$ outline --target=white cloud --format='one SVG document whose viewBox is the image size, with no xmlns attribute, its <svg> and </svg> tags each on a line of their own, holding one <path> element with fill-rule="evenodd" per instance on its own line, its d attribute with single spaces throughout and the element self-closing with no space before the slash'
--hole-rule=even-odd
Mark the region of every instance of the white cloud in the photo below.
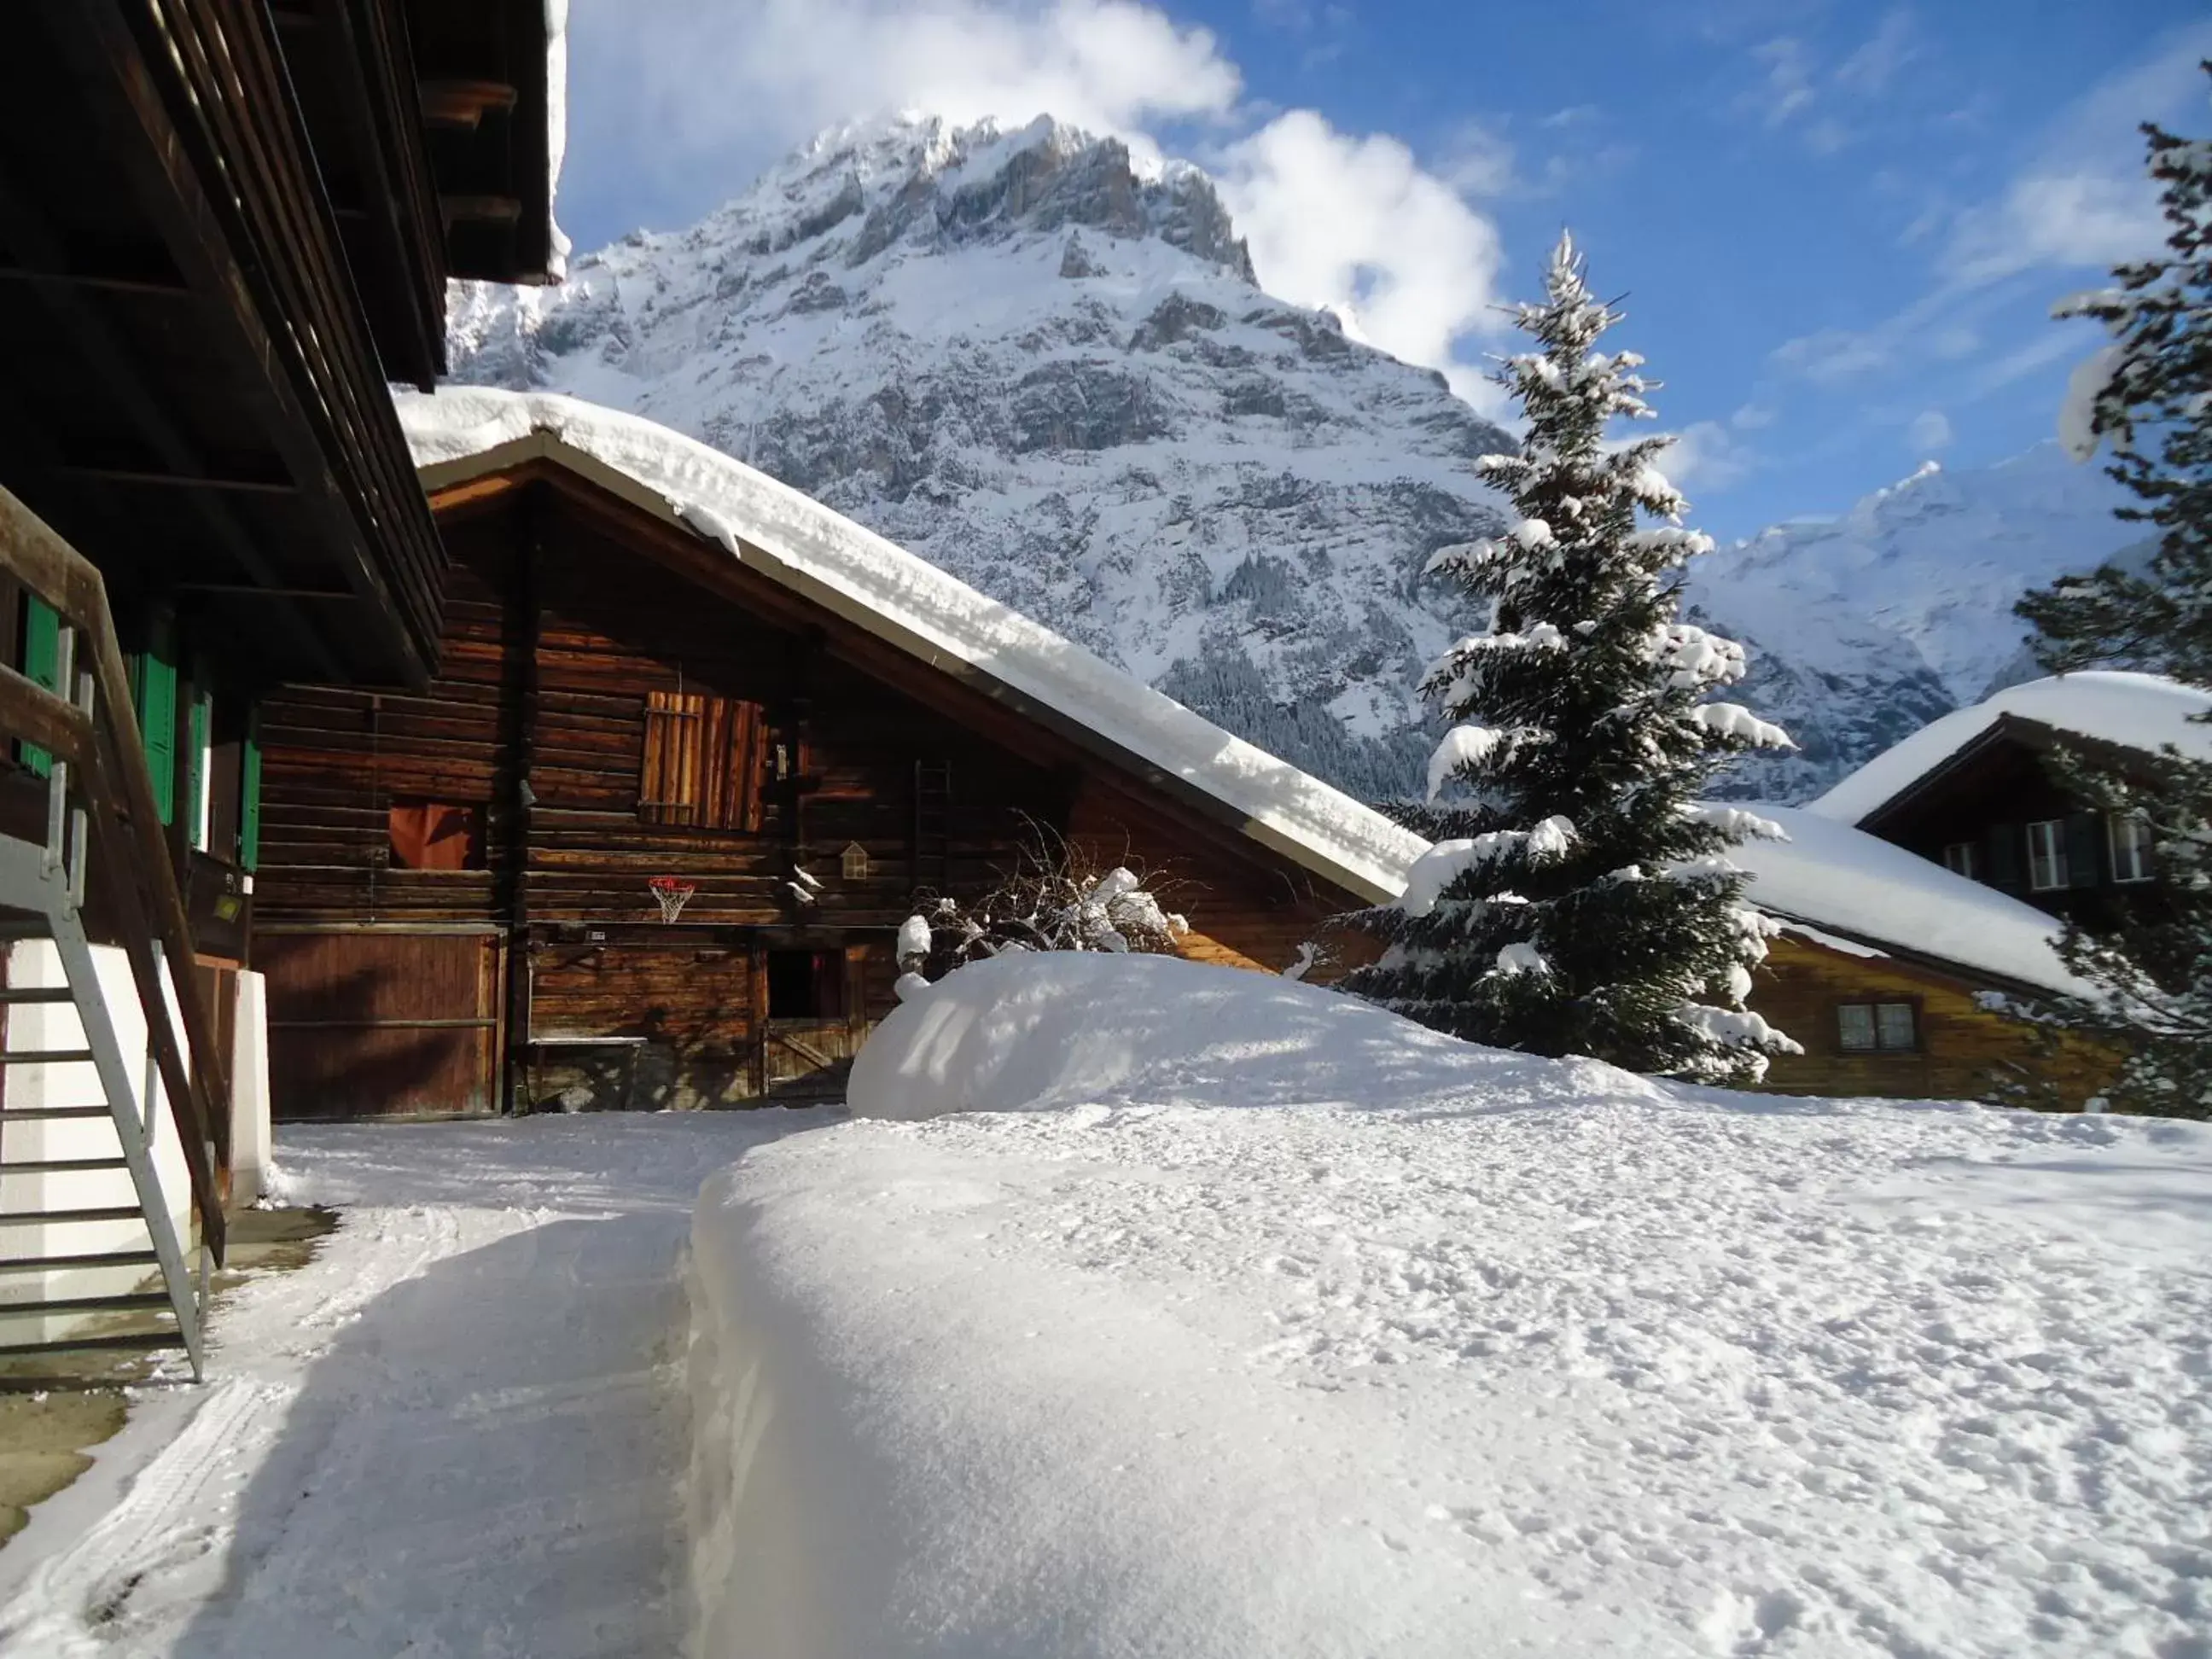
<svg viewBox="0 0 2212 1659">
<path fill-rule="evenodd" d="M 1683 488 L 1723 492 L 1748 474 L 1757 465 L 1757 458 L 1726 427 L 1717 422 L 1705 421 L 1692 423 L 1671 434 L 1671 446 L 1659 457 L 1658 465 L 1671 482 Z"/>
<path fill-rule="evenodd" d="M 1942 410 L 1931 409 L 1917 415 L 1908 426 L 1906 436 L 1910 448 L 1923 457 L 1929 457 L 1950 446 L 1954 437 L 1950 421 Z"/>
<path fill-rule="evenodd" d="M 732 195 L 781 154 L 826 127 L 874 112 L 911 108 L 963 124 L 988 117 L 1023 124 L 1041 113 L 1127 140 L 1139 155 L 1158 153 L 1151 132 L 1164 121 L 1197 122 L 1218 135 L 1203 145 L 1267 289 L 1292 303 L 1336 308 L 1361 337 L 1411 362 L 1443 370 L 1463 396 L 1494 410 L 1498 394 L 1455 348 L 1469 335 L 1494 331 L 1499 242 L 1492 223 L 1395 137 L 1340 133 L 1314 111 L 1293 111 L 1268 120 L 1242 100 L 1242 75 L 1212 34 L 1137 0 L 574 0 L 571 56 L 597 87 L 623 92 L 580 101 L 580 118 L 600 124 L 571 149 L 605 179 L 622 179 L 625 200 L 695 196 L 702 174 L 726 180 Z M 1513 180 L 1512 148 L 1473 125 L 1449 163 L 1466 188 Z M 1255 15 L 1283 27 L 1337 26 L 1345 9 L 1328 1 L 1255 0 Z"/>
<path fill-rule="evenodd" d="M 1785 36 L 1771 39 L 1753 48 L 1752 56 L 1763 70 L 1759 82 L 1742 94 L 1741 105 L 1756 114 L 1768 129 L 1778 128 L 1810 106 L 1814 98 L 1810 57 L 1802 40 Z"/>
<path fill-rule="evenodd" d="M 1830 328 L 1789 339 L 1771 352 L 1770 360 L 1781 372 L 1821 385 L 1835 385 L 1887 366 L 1893 356 L 1890 346 L 1881 337 L 1881 331 L 1854 331 Z"/>
<path fill-rule="evenodd" d="M 1746 403 L 1733 412 L 1729 424 L 1740 430 L 1749 431 L 1764 429 L 1773 425 L 1778 417 L 1777 410 L 1771 406 L 1753 403 Z"/>
<path fill-rule="evenodd" d="M 1958 221 L 1946 260 L 1954 280 L 1977 287 L 2041 266 L 2109 266 L 2154 251 L 2161 239 L 2161 220 L 2154 185 L 2139 172 L 2132 177 L 2079 172 L 2062 176 L 2030 176 L 2015 180 L 2000 201 L 1972 210 Z"/>
<path fill-rule="evenodd" d="M 1887 90 L 1900 69 L 1917 54 L 1915 24 L 1910 13 L 1899 8 L 1886 14 L 1871 38 L 1845 58 L 1834 72 L 1833 80 L 1840 87 L 1867 98 L 1879 95 Z"/>
<path fill-rule="evenodd" d="M 1435 168 L 1440 177 L 1463 193 L 1478 198 L 1497 198 L 1519 188 L 1516 147 L 1495 126 L 1476 120 L 1462 122 L 1443 146 Z"/>
<path fill-rule="evenodd" d="M 1248 238 L 1259 278 L 1267 290 L 1297 305 L 1334 307 L 1370 343 L 1407 361 L 1443 369 L 1459 393 L 1487 410 L 1498 407 L 1497 393 L 1474 367 L 1457 360 L 1455 347 L 1466 335 L 1497 328 L 1495 283 L 1501 257 L 1496 230 L 1447 184 L 1419 166 L 1407 146 L 1392 137 L 1343 134 L 1313 111 L 1295 111 L 1228 149 L 1219 179 L 1239 230 Z"/>
<path fill-rule="evenodd" d="M 592 100 L 579 113 L 622 128 L 574 148 L 580 153 L 600 148 L 628 167 L 690 173 L 744 155 L 750 164 L 729 181 L 732 192 L 771 155 L 837 121 L 879 110 L 912 106 L 963 123 L 989 116 L 1021 123 L 1043 112 L 1092 130 L 1127 133 L 1158 119 L 1225 115 L 1237 103 L 1242 78 L 1208 31 L 1179 26 L 1159 9 L 1129 0 L 1059 0 L 1038 9 L 1019 9 L 988 0 L 738 0 L 704 6 L 693 0 L 579 0 L 572 21 L 572 55 L 599 83 L 623 85 L 627 97 Z"/>
</svg>

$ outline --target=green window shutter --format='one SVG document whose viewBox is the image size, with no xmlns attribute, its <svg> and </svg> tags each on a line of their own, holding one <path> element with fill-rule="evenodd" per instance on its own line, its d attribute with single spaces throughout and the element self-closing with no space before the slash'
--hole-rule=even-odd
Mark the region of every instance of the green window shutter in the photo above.
<svg viewBox="0 0 2212 1659">
<path fill-rule="evenodd" d="M 258 868 L 260 833 L 262 759 L 258 739 L 258 714 L 252 717 L 240 746 L 240 793 L 239 826 L 239 864 L 243 870 L 251 873 Z"/>
<path fill-rule="evenodd" d="M 177 672 L 174 665 L 150 650 L 134 659 L 133 675 L 136 709 L 160 821 L 165 826 L 174 823 L 176 804 L 176 763 Z"/>
<path fill-rule="evenodd" d="M 24 635 L 22 661 L 24 676 L 50 690 L 60 691 L 58 668 L 59 623 L 58 614 L 41 600 L 27 593 L 24 595 Z M 41 777 L 52 775 L 52 757 L 46 750 L 25 743 L 18 745 L 21 763 L 31 772 Z"/>
<path fill-rule="evenodd" d="M 188 712 L 188 744 L 185 801 L 191 846 L 205 852 L 205 827 L 209 821 L 207 796 L 210 786 L 208 766 L 212 720 L 212 699 L 207 693 L 196 693 Z"/>
</svg>

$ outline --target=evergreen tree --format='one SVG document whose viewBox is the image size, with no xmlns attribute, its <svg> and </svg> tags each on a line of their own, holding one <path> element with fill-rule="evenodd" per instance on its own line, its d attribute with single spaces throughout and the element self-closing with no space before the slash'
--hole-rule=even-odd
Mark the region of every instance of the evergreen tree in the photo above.
<svg viewBox="0 0 2212 1659">
<path fill-rule="evenodd" d="M 2037 654 L 2058 672 L 2102 664 L 2163 673 L 2201 688 L 2212 688 L 2212 142 L 2187 140 L 2147 124 L 2149 174 L 2162 185 L 2167 255 L 2115 268 L 2116 285 L 2062 304 L 2058 315 L 2092 317 L 2106 325 L 2111 342 L 2075 372 L 2060 425 L 2081 459 L 2109 440 L 2111 474 L 2136 498 L 2119 516 L 2157 526 L 2157 549 L 2139 574 L 2108 565 L 2027 596 L 2019 611 L 2038 629 Z M 2061 1000 L 2037 1016 L 2050 1026 L 2115 1039 L 2131 1053 L 2109 1097 L 2116 1107 L 2170 1115 L 2212 1117 L 2212 768 L 2169 748 L 2150 758 L 2062 751 L 2053 766 L 2069 791 L 2111 816 L 2148 823 L 2158 885 L 2146 896 L 2120 900 L 2092 924 L 2069 922 L 2059 951 L 2094 994 Z"/>
<path fill-rule="evenodd" d="M 1771 1054 L 1796 1048 L 1743 1004 L 1771 926 L 1742 900 L 1743 876 L 1725 853 L 1746 835 L 1780 833 L 1751 812 L 1699 805 L 1710 775 L 1731 753 L 1790 740 L 1740 705 L 1705 700 L 1746 669 L 1741 647 L 1678 621 L 1678 569 L 1711 540 L 1680 526 L 1687 503 L 1653 465 L 1667 438 L 1610 444 L 1612 420 L 1651 418 L 1638 355 L 1595 349 L 1620 316 L 1592 296 L 1571 239 L 1563 238 L 1549 264 L 1545 302 L 1518 307 L 1518 323 L 1540 349 L 1507 360 L 1498 378 L 1523 410 L 1528 430 L 1520 454 L 1486 456 L 1480 466 L 1510 496 L 1520 519 L 1504 537 L 1443 550 L 1431 563 L 1490 607 L 1491 629 L 1457 641 L 1428 672 L 1423 690 L 1454 723 L 1430 763 L 1430 805 L 1406 811 L 1407 822 L 1434 842 L 1402 900 L 1355 918 L 1387 943 L 1382 960 L 1351 977 L 1351 988 L 1420 1022 L 1466 1038 L 1548 1055 L 1589 1054 L 1640 1071 L 1723 1083 L 1756 1081 Z"/>
</svg>

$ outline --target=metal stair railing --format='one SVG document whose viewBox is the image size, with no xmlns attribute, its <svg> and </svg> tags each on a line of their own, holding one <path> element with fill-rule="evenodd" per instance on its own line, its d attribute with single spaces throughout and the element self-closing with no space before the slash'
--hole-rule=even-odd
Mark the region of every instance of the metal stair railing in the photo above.
<svg viewBox="0 0 2212 1659">
<path fill-rule="evenodd" d="M 139 1201 L 136 1212 L 111 1206 L 0 1212 L 5 1225 L 142 1218 L 153 1241 L 151 1251 L 0 1258 L 0 1269 L 16 1272 L 139 1264 L 160 1267 L 163 1293 L 0 1304 L 0 1316 L 166 1306 L 175 1315 L 196 1377 L 204 1371 L 201 1324 L 208 1263 L 222 1261 L 226 1231 L 220 1172 L 229 1164 L 227 1071 L 192 973 L 194 956 L 174 866 L 162 830 L 124 664 L 99 571 L 3 488 L 0 488 L 0 568 L 58 616 L 58 679 L 66 696 L 0 665 L 0 732 L 49 754 L 47 829 L 43 844 L 0 835 L 0 903 L 33 919 L 26 936 L 52 939 L 68 987 L 2 993 L 9 1002 L 73 1002 L 83 1030 L 83 1048 L 0 1055 L 9 1064 L 91 1062 L 106 1104 L 0 1113 L 0 1119 L 110 1116 L 119 1139 L 121 1158 L 7 1161 L 0 1146 L 0 1173 L 58 1173 L 127 1167 Z M 95 881 L 105 918 L 125 955 L 146 1024 L 150 1074 L 136 1088 L 97 975 L 82 921 L 88 880 Z M 179 1140 L 201 1240 L 200 1274 L 194 1282 L 152 1161 L 154 1084 L 157 1079 Z M 10 1352 L 147 1345 L 143 1338 L 94 1336 L 9 1346 Z"/>
</svg>

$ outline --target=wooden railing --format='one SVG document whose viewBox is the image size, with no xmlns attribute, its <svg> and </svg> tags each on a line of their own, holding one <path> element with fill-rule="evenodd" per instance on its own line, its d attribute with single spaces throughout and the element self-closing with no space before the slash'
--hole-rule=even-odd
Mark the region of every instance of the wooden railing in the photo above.
<svg viewBox="0 0 2212 1659">
<path fill-rule="evenodd" d="M 186 1164 L 203 1241 L 218 1264 L 223 1258 L 225 1221 L 220 1172 L 230 1164 L 228 1071 L 200 994 L 186 915 L 154 792 L 127 676 L 99 571 L 4 488 L 0 488 L 0 569 L 53 610 L 75 640 L 70 685 L 53 691 L 0 665 L 0 734 L 43 748 L 66 773 L 69 793 L 83 806 L 89 845 L 80 852 L 126 957 L 148 1027 L 148 1039 Z M 161 969 L 164 957 L 182 1031 L 173 1020 Z"/>
</svg>

